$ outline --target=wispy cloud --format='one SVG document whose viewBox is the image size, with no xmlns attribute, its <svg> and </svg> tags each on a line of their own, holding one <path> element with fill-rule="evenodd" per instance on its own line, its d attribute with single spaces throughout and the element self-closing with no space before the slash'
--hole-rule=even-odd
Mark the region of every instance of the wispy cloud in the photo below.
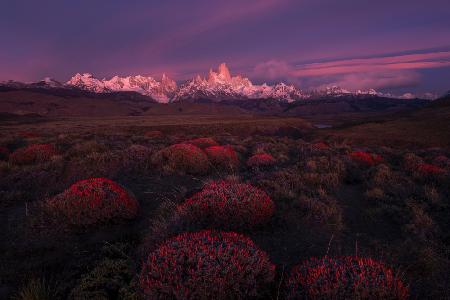
<svg viewBox="0 0 450 300">
<path fill-rule="evenodd" d="M 290 81 L 305 85 L 309 87 L 317 87 L 322 85 L 333 84 L 341 85 L 347 88 L 355 89 L 364 88 L 385 88 L 414 86 L 420 83 L 420 74 L 417 72 L 422 69 L 432 69 L 437 68 L 450 67 L 450 51 L 441 51 L 437 52 L 423 53 L 366 58 L 349 59 L 303 64 L 291 64 L 281 61 L 270 61 L 262 63 L 256 66 L 254 70 L 254 76 L 261 76 L 263 73 L 267 80 L 289 79 Z"/>
</svg>

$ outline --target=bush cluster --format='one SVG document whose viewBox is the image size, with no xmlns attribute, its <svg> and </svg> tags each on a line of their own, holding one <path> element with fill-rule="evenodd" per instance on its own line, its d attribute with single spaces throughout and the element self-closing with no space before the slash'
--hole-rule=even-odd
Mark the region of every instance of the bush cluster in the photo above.
<svg viewBox="0 0 450 300">
<path fill-rule="evenodd" d="M 234 149 L 228 145 L 223 146 L 212 146 L 205 149 L 205 151 L 211 163 L 216 169 L 227 170 L 233 170 L 237 168 L 239 164 L 239 160 L 237 155 Z"/>
<path fill-rule="evenodd" d="M 358 151 L 350 153 L 350 158 L 355 162 L 363 166 L 370 167 L 382 162 L 383 160 L 381 156 L 379 155 L 366 152 L 362 151 Z"/>
<path fill-rule="evenodd" d="M 255 168 L 268 167 L 273 166 L 276 162 L 276 161 L 272 155 L 265 153 L 260 153 L 252 156 L 248 159 L 247 164 L 250 167 Z"/>
<path fill-rule="evenodd" d="M 201 191 L 197 193 L 178 206 L 178 210 L 183 217 L 190 223 L 198 224 L 206 226 L 235 229 L 245 227 L 251 227 L 268 222 L 274 213 L 274 203 L 265 192 L 249 184 L 220 181 L 216 181 L 208 184 Z"/>
<path fill-rule="evenodd" d="M 143 265 L 140 278 L 140 285 L 147 299 L 238 299 L 257 298 L 263 296 L 275 276 L 275 266 L 271 264 L 266 253 L 259 249 L 248 237 L 232 232 L 217 232 L 208 230 L 192 233 L 184 233 L 168 240 L 148 256 Z"/>
<path fill-rule="evenodd" d="M 209 168 L 209 163 L 208 158 L 204 152 L 199 148 L 193 145 L 189 144 L 174 144 L 160 151 L 156 154 L 154 158 L 154 162 L 162 167 L 164 171 L 171 173 L 175 172 L 191 174 L 203 174 L 207 172 Z"/>
<path fill-rule="evenodd" d="M 214 146 L 219 146 L 219 145 L 214 139 L 207 137 L 203 138 L 197 138 L 189 141 L 186 143 L 194 145 L 202 149 L 203 149 Z"/>
<path fill-rule="evenodd" d="M 407 299 L 409 295 L 409 290 L 397 275 L 389 268 L 382 263 L 369 258 L 351 257 L 345 257 L 335 258 L 325 257 L 321 259 L 313 258 L 295 267 L 294 267 L 286 283 L 287 291 L 287 299 Z"/>
<path fill-rule="evenodd" d="M 137 214 L 139 205 L 136 199 L 121 186 L 111 180 L 104 178 L 92 178 L 79 181 L 74 184 L 68 189 L 45 202 L 44 207 L 47 212 L 55 217 L 56 220 L 63 219 L 69 224 L 74 225 L 88 225 L 113 221 L 120 219 L 133 219 Z"/>
<path fill-rule="evenodd" d="M 57 153 L 56 149 L 53 145 L 49 144 L 33 144 L 26 147 L 20 148 L 13 152 L 9 157 L 9 159 L 12 163 L 22 165 L 37 163 L 45 162 L 50 160 L 52 156 L 56 155 Z"/>
</svg>

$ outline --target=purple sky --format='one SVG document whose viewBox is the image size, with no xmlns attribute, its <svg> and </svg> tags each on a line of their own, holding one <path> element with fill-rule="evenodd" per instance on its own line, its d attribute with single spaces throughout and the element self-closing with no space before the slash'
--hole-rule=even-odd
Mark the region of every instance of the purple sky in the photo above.
<svg viewBox="0 0 450 300">
<path fill-rule="evenodd" d="M 48 76 L 64 81 L 77 72 L 91 72 L 97 77 L 135 74 L 159 76 L 164 72 L 178 80 L 184 80 L 198 73 L 203 74 L 220 63 L 227 62 L 233 73 L 241 73 L 260 83 L 266 81 L 270 83 L 282 80 L 307 88 L 336 84 L 352 89 L 372 87 L 384 91 L 402 92 L 406 91 L 442 93 L 450 89 L 450 0 L 338 0 L 189 0 L 119 1 L 107 0 L 51 1 L 15 0 L 4 2 L 0 11 L 0 80 L 32 81 Z"/>
</svg>

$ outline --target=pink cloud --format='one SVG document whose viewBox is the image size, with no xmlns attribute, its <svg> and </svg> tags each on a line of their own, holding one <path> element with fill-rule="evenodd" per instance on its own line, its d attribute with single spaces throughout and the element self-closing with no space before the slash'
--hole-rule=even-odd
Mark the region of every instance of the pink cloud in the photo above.
<svg viewBox="0 0 450 300">
<path fill-rule="evenodd" d="M 292 82 L 305 84 L 311 86 L 319 87 L 323 85 L 335 84 L 350 89 L 381 88 L 388 88 L 409 86 L 413 86 L 420 83 L 420 75 L 417 71 L 421 69 L 426 69 L 450 67 L 450 51 L 437 52 L 380 57 L 355 59 L 337 60 L 329 62 L 294 65 L 281 61 L 270 61 L 259 64 L 254 68 L 254 74 L 262 74 L 266 80 L 288 79 Z"/>
</svg>

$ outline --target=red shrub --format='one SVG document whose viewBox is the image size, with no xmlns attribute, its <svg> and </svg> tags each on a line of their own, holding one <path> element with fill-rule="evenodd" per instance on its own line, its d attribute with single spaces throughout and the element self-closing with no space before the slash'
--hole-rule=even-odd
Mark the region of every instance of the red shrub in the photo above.
<svg viewBox="0 0 450 300">
<path fill-rule="evenodd" d="M 18 149 L 11 154 L 9 158 L 12 163 L 19 164 L 29 164 L 48 161 L 52 158 L 51 157 L 57 154 L 56 148 L 50 144 L 33 144 L 26 147 Z"/>
<path fill-rule="evenodd" d="M 7 160 L 10 154 L 10 152 L 8 148 L 1 146 L 0 147 L 0 160 Z"/>
<path fill-rule="evenodd" d="M 328 150 L 330 148 L 329 145 L 323 142 L 317 142 L 311 145 L 312 149 L 317 150 Z"/>
<path fill-rule="evenodd" d="M 356 151 L 358 152 L 354 152 L 350 153 L 350 158 L 357 163 L 364 166 L 373 166 L 383 161 L 382 157 L 379 155 L 361 151 Z"/>
<path fill-rule="evenodd" d="M 60 217 L 73 225 L 87 225 L 101 223 L 118 219 L 133 219 L 137 214 L 139 205 L 136 199 L 126 191 L 123 187 L 109 179 L 103 178 L 92 178 L 90 179 L 82 180 L 75 183 L 62 193 L 46 201 L 44 208 L 52 215 L 56 217 Z"/>
<path fill-rule="evenodd" d="M 294 268 L 290 276 L 287 281 L 287 299 L 407 299 L 410 291 L 393 271 L 380 262 L 367 258 L 349 257 L 333 258 L 325 257 L 321 259 L 313 258 Z"/>
<path fill-rule="evenodd" d="M 265 294 L 274 278 L 275 268 L 270 262 L 266 253 L 262 251 L 248 238 L 237 233 L 229 232 L 202 231 L 193 233 L 184 233 L 168 240 L 155 251 L 149 255 L 143 265 L 140 278 L 140 285 L 147 299 L 243 299 L 260 297 Z"/>
<path fill-rule="evenodd" d="M 250 227 L 265 223 L 270 219 L 274 211 L 274 204 L 268 195 L 263 191 L 248 184 L 219 181 L 207 184 L 202 190 L 180 205 L 178 207 L 179 212 L 191 222 L 208 226 L 233 229 L 247 226 Z"/>
<path fill-rule="evenodd" d="M 276 162 L 272 155 L 265 153 L 259 153 L 261 154 L 256 154 L 249 158 L 247 162 L 247 165 L 251 167 L 266 167 L 273 166 Z"/>
<path fill-rule="evenodd" d="M 205 151 L 209 158 L 213 166 L 219 169 L 234 169 L 238 167 L 239 161 L 238 157 L 234 149 L 231 146 L 227 145 L 225 146 L 212 146 L 205 149 Z"/>
<path fill-rule="evenodd" d="M 209 168 L 209 163 L 208 158 L 204 152 L 199 148 L 193 145 L 189 144 L 174 144 L 162 150 L 156 155 L 155 162 L 161 165 L 165 171 L 170 172 L 178 172 L 192 174 L 203 174 L 207 172 Z"/>
<path fill-rule="evenodd" d="M 160 131 L 156 130 L 150 130 L 152 131 L 148 131 L 144 133 L 144 136 L 150 138 L 156 138 L 164 136 L 162 135 L 164 134 Z"/>
<path fill-rule="evenodd" d="M 189 141 L 186 143 L 194 145 L 202 149 L 203 149 L 214 146 L 219 146 L 219 145 L 214 139 L 210 138 L 198 138 Z"/>
<path fill-rule="evenodd" d="M 27 138 L 35 138 L 39 137 L 39 134 L 35 132 L 27 131 L 22 131 L 18 133 L 20 137 Z"/>
<path fill-rule="evenodd" d="M 439 176 L 445 174 L 445 170 L 437 166 L 431 164 L 423 163 L 422 163 L 417 166 L 417 171 L 419 174 L 420 175 L 426 177 Z"/>
</svg>

